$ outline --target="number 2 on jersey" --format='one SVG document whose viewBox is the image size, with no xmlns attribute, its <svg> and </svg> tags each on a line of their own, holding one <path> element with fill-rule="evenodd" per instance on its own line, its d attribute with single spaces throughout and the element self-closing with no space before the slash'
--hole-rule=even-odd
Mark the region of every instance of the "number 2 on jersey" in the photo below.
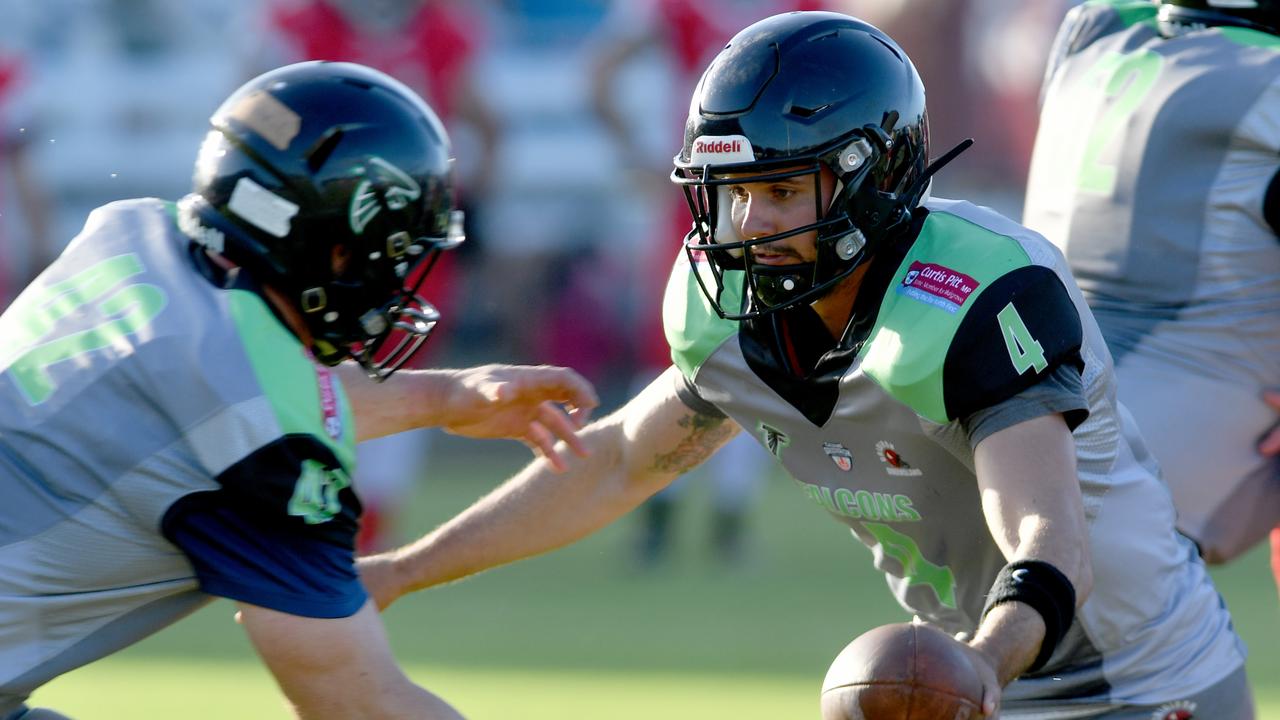
<svg viewBox="0 0 1280 720">
<path fill-rule="evenodd" d="M 5 318 L 14 323 L 9 340 L 11 352 L 0 351 L 0 368 L 16 350 L 16 355 L 8 369 L 18 388 L 32 406 L 46 401 L 56 387 L 48 369 L 53 365 L 108 346 L 148 325 L 168 303 L 165 293 L 154 285 L 139 283 L 116 288 L 124 281 L 143 272 L 144 268 L 135 254 L 125 254 L 103 260 L 67 279 L 42 289 L 33 288 L 21 297 Z M 57 323 L 95 302 L 97 312 L 106 318 L 95 325 L 43 342 L 39 342 L 56 329 Z"/>
<path fill-rule="evenodd" d="M 1079 170 L 1078 186 L 1081 190 L 1108 195 L 1115 189 L 1118 174 L 1115 165 L 1103 162 L 1102 157 L 1105 149 L 1111 145 L 1129 118 L 1140 106 L 1154 86 L 1163 64 L 1163 56 L 1146 50 L 1129 54 L 1107 53 L 1090 72 L 1089 77 L 1101 84 L 1106 99 L 1113 102 L 1095 123 L 1089 135 Z"/>
</svg>

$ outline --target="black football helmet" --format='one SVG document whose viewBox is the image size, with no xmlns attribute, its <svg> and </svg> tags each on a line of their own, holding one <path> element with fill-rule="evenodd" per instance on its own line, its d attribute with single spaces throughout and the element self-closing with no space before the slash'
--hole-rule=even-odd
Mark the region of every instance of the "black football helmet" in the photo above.
<svg viewBox="0 0 1280 720">
<path fill-rule="evenodd" d="M 675 158 L 672 180 L 683 187 L 695 222 L 684 243 L 692 262 L 705 255 L 712 277 L 694 274 L 719 316 L 741 320 L 816 300 L 875 253 L 892 231 L 906 223 L 925 190 L 929 149 L 924 87 L 910 59 L 894 41 L 869 23 L 831 12 L 795 12 L 774 16 L 751 25 L 733 37 L 705 71 L 692 97 L 682 150 Z M 819 206 L 821 168 L 835 174 L 835 196 L 828 207 L 816 207 L 813 223 L 764 237 L 741 238 L 729 217 L 728 186 L 812 175 Z M 775 267 L 754 262 L 749 248 L 810 231 L 818 233 L 816 261 Z M 739 282 L 734 271 L 741 271 L 741 294 L 725 287 Z"/>
<path fill-rule="evenodd" d="M 407 361 L 426 340 L 440 314 L 416 292 L 438 254 L 463 242 L 461 211 L 455 210 L 449 138 L 435 114 L 418 95 L 388 75 L 354 63 L 304 62 L 270 71 L 241 86 L 216 110 L 196 160 L 192 192 L 179 202 L 179 224 L 187 236 L 244 268 L 257 280 L 280 290 L 299 308 L 313 337 L 311 350 L 320 362 L 332 366 L 351 356 L 375 379 L 384 379 Z"/>
<path fill-rule="evenodd" d="M 1280 0 L 1158 0 L 1161 7 L 1158 16 L 1161 23 L 1171 23 L 1184 26 L 1234 26 L 1250 28 L 1273 34 L 1280 34 Z"/>
</svg>

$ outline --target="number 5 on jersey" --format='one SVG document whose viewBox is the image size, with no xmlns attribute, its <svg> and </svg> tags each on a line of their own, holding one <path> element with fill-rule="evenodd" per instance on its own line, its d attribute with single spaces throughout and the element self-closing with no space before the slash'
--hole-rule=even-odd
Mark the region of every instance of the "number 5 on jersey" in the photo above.
<svg viewBox="0 0 1280 720">
<path fill-rule="evenodd" d="M 997 320 L 1012 364 L 1016 372 L 1020 375 L 1030 370 L 1039 373 L 1046 369 L 1048 365 L 1041 344 L 1034 339 L 1011 301 L 997 315 Z"/>
<path fill-rule="evenodd" d="M 125 254 L 103 260 L 67 279 L 43 289 L 32 289 L 23 294 L 5 316 L 8 351 L 0 351 L 0 369 L 8 357 L 14 357 L 8 369 L 18 388 L 31 405 L 43 403 L 57 387 L 48 370 L 51 366 L 109 346 L 147 326 L 167 304 L 167 297 L 160 288 L 146 283 L 122 284 L 127 280 L 143 272 L 144 268 L 135 254 Z M 90 327 L 83 327 L 87 320 L 92 321 L 93 314 L 85 309 L 96 305 L 96 314 L 103 319 Z M 68 332 L 60 337 L 45 339 L 57 331 L 65 319 Z"/>
</svg>

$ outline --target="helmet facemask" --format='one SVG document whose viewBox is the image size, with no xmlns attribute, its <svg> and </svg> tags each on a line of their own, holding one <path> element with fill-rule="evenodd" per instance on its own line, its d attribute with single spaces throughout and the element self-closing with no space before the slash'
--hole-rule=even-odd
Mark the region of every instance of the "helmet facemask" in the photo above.
<svg viewBox="0 0 1280 720">
<path fill-rule="evenodd" d="M 386 237 L 385 250 L 366 248 L 367 257 L 353 259 L 351 266 L 320 287 L 303 289 L 299 296 L 306 320 L 313 335 L 313 349 L 320 362 L 332 365 L 350 357 L 360 364 L 372 379 L 381 381 L 406 364 L 424 344 L 440 320 L 440 312 L 421 295 L 420 288 L 442 253 L 464 242 L 462 211 L 453 210 L 443 235 L 412 238 L 404 231 L 393 232 Z M 324 305 L 310 302 L 319 293 L 323 293 Z"/>
<path fill-rule="evenodd" d="M 755 317 L 819 300 L 870 256 L 876 243 L 867 239 L 880 237 L 909 217 L 908 207 L 913 206 L 916 198 L 905 199 L 901 194 L 880 192 L 873 181 L 874 169 L 884 164 L 887 134 L 875 125 L 803 159 L 789 158 L 763 163 L 735 163 L 695 168 L 677 161 L 672 180 L 682 186 L 695 223 L 683 242 L 701 288 L 720 317 L 737 320 Z M 742 237 L 730 211 L 732 186 L 773 182 L 795 177 L 812 178 L 814 205 L 813 220 L 773 234 L 752 238 Z M 751 249 L 810 232 L 815 233 L 815 258 L 812 262 L 775 265 L 756 262 Z M 824 208 L 821 176 L 825 168 L 835 179 L 830 201 Z M 745 297 L 749 302 L 733 307 L 725 306 Z"/>
</svg>

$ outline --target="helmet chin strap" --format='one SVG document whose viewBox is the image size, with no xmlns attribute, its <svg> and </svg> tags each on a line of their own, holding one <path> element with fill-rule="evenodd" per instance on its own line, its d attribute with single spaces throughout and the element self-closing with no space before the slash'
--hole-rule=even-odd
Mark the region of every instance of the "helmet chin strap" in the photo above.
<svg viewBox="0 0 1280 720">
<path fill-rule="evenodd" d="M 811 289 L 816 263 L 808 262 L 783 265 L 765 265 L 752 263 L 750 273 L 753 293 L 756 299 L 767 307 L 774 307 L 788 304 Z"/>
</svg>

